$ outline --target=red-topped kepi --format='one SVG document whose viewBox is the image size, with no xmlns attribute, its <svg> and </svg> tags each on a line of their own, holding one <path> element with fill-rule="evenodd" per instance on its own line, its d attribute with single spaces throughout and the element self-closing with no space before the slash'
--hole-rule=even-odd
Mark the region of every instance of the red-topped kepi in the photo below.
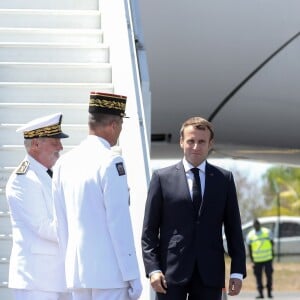
<svg viewBox="0 0 300 300">
<path fill-rule="evenodd" d="M 99 92 L 91 92 L 90 94 L 89 109 L 89 113 L 102 113 L 106 114 L 117 115 L 121 117 L 126 117 L 125 110 L 127 97 L 122 95 L 105 93 Z"/>
</svg>

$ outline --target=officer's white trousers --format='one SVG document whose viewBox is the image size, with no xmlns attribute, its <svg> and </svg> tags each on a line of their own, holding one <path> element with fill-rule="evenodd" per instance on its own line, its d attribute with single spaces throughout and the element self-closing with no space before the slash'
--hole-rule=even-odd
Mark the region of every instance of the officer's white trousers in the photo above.
<svg viewBox="0 0 300 300">
<path fill-rule="evenodd" d="M 13 289 L 13 295 L 15 300 L 72 300 L 72 296 L 71 293 L 63 293 L 51 292 L 39 291 L 31 290 L 17 289 Z"/>
<path fill-rule="evenodd" d="M 125 300 L 130 300 L 128 292 L 128 288 L 121 288 L 117 289 L 77 289 L 73 291 L 73 300 Z"/>
</svg>

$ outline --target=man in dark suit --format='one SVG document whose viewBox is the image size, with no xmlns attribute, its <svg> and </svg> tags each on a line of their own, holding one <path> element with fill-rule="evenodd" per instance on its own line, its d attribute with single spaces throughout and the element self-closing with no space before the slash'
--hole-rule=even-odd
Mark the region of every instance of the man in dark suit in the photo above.
<svg viewBox="0 0 300 300">
<path fill-rule="evenodd" d="M 228 252 L 231 259 L 231 265 L 228 294 L 232 296 L 239 294 L 242 286 L 242 280 L 246 275 L 246 261 L 245 248 L 242 233 L 240 216 L 234 180 L 232 173 L 208 163 L 206 159 L 213 145 L 214 133 L 211 123 L 200 117 L 193 117 L 183 123 L 180 133 L 180 145 L 183 150 L 184 159 L 175 165 L 155 171 L 150 182 L 145 210 L 142 237 L 142 250 L 146 274 L 150 279 L 152 287 L 156 292 L 156 299 L 171 300 L 220 300 L 225 282 L 225 269 L 222 231 L 223 225 L 228 245 Z"/>
</svg>

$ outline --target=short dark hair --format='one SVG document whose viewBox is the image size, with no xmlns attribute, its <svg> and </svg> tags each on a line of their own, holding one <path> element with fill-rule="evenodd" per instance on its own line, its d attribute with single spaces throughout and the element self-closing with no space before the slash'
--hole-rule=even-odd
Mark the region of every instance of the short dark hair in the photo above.
<svg viewBox="0 0 300 300">
<path fill-rule="evenodd" d="M 112 115 L 104 113 L 89 113 L 89 118 L 88 123 L 89 127 L 93 129 L 94 128 L 98 126 L 105 126 L 109 125 L 112 121 L 116 121 L 120 120 L 121 117 L 116 115 Z"/>
<path fill-rule="evenodd" d="M 254 219 L 253 224 L 254 225 L 260 225 L 260 223 L 258 219 Z"/>
<path fill-rule="evenodd" d="M 184 136 L 184 129 L 188 126 L 192 125 L 193 127 L 198 129 L 200 130 L 204 130 L 207 128 L 210 132 L 210 139 L 211 141 L 214 137 L 214 132 L 212 123 L 201 117 L 192 117 L 188 119 L 182 124 L 180 131 L 180 137 L 183 138 Z"/>
</svg>

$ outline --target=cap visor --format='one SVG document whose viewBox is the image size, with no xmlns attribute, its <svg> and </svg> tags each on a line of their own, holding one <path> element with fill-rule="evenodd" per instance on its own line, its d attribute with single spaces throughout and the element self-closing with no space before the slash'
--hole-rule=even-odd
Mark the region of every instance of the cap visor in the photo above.
<svg viewBox="0 0 300 300">
<path fill-rule="evenodd" d="M 60 133 L 58 134 L 50 137 L 55 138 L 62 138 L 60 139 L 65 138 L 69 138 L 69 135 L 66 134 L 62 132 L 63 133 Z"/>
</svg>

